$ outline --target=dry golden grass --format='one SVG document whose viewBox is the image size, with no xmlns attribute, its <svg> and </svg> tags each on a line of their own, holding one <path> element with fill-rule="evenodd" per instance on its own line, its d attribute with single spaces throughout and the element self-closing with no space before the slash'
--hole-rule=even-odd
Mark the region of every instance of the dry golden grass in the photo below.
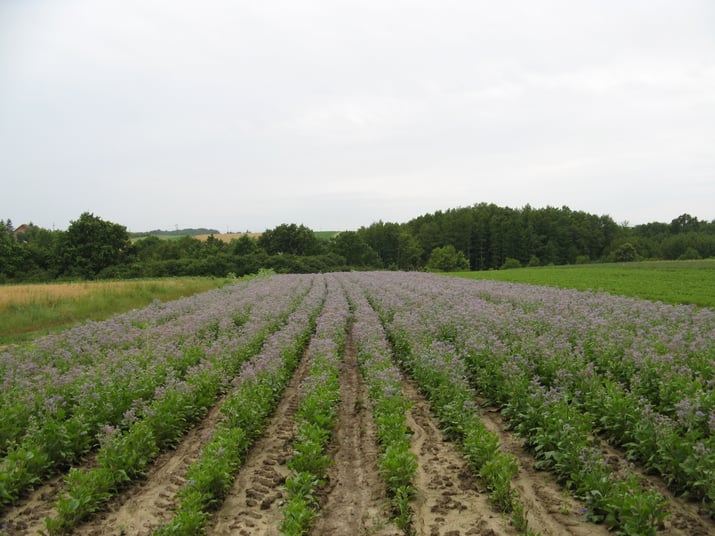
<svg viewBox="0 0 715 536">
<path fill-rule="evenodd" d="M 217 239 L 227 243 L 234 239 L 238 239 L 246 235 L 251 238 L 256 239 L 260 237 L 262 233 L 221 233 L 212 235 Z M 196 235 L 192 237 L 204 242 L 211 235 L 205 234 L 201 235 Z"/>
<path fill-rule="evenodd" d="M 84 282 L 80 283 L 29 284 L 0 286 L 0 311 L 6 310 L 12 306 L 17 305 L 31 303 L 50 303 L 69 299 L 73 299 L 85 296 L 93 290 L 91 286 L 106 283 L 95 283 Z"/>
<path fill-rule="evenodd" d="M 49 329 L 63 327 L 84 320 L 99 320 L 120 312 L 146 306 L 154 300 L 170 300 L 208 290 L 226 284 L 226 280 L 210 278 L 168 278 L 162 279 L 35 284 L 15 285 L 0 285 L 0 342 L 14 342 L 34 333 L 43 333 Z"/>
<path fill-rule="evenodd" d="M 64 301 L 73 300 L 95 294 L 110 295 L 121 295 L 131 291 L 151 289 L 155 290 L 159 288 L 167 290 L 185 287 L 190 279 L 175 278 L 143 280 L 78 282 L 8 285 L 0 285 L 0 312 L 14 306 L 25 304 L 45 304 L 50 305 Z"/>
</svg>

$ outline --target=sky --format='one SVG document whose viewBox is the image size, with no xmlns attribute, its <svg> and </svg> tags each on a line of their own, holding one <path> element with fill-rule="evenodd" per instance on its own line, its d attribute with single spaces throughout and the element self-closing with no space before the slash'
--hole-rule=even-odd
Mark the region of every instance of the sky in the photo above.
<svg viewBox="0 0 715 536">
<path fill-rule="evenodd" d="M 705 221 L 715 220 L 715 3 L 711 0 L 206 0 L 0 0 L 0 219 L 64 230 L 85 211 L 135 232 L 192 227 L 259 232 L 284 223 L 304 224 L 315 230 L 349 230 L 381 221 L 404 222 L 426 213 L 485 202 L 512 208 L 558 206 L 611 217 L 621 224 L 668 222 L 685 212 Z"/>
</svg>

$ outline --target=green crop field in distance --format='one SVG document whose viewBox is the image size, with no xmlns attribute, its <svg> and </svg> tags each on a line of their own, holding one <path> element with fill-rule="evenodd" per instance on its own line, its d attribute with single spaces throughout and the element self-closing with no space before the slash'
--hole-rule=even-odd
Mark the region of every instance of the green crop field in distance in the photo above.
<svg viewBox="0 0 715 536">
<path fill-rule="evenodd" d="M 672 304 L 693 304 L 706 307 L 715 307 L 715 259 L 692 261 L 658 261 L 558 266 L 512 269 L 494 271 L 456 272 L 447 275 L 478 279 L 486 279 L 570 288 L 582 290 L 604 291 L 613 294 L 635 297 Z"/>
<path fill-rule="evenodd" d="M 315 236 L 319 239 L 324 240 L 328 240 L 340 234 L 340 231 L 314 231 Z"/>
</svg>

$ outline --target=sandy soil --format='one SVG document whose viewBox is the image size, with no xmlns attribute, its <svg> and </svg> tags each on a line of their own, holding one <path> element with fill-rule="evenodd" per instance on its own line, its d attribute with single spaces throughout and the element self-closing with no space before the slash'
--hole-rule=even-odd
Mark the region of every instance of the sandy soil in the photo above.
<svg viewBox="0 0 715 536">
<path fill-rule="evenodd" d="M 417 536 L 463 536 L 480 535 L 484 536 L 513 535 L 517 532 L 510 528 L 508 521 L 490 507 L 486 493 L 481 492 L 464 459 L 460 456 L 452 443 L 445 441 L 429 409 L 429 405 L 411 382 L 404 381 L 403 392 L 413 404 L 407 415 L 408 426 L 413 430 L 412 451 L 417 455 L 418 467 L 415 480 L 416 496 L 411 505 L 415 513 L 413 526 Z"/>
<path fill-rule="evenodd" d="M 522 440 L 513 434 L 505 431 L 506 423 L 501 414 L 492 409 L 487 409 L 481 412 L 481 419 L 487 428 L 497 434 L 503 449 L 516 457 L 519 463 L 519 469 L 514 484 L 526 509 L 529 522 L 529 528 L 545 536 L 571 535 L 576 536 L 605 536 L 611 533 L 603 526 L 587 522 L 583 518 L 581 511 L 583 504 L 570 497 L 551 474 L 534 468 L 535 459 L 522 446 Z"/>
<path fill-rule="evenodd" d="M 72 534 L 86 536 L 116 536 L 133 535 L 150 536 L 154 529 L 170 520 L 175 506 L 174 496 L 185 482 L 184 476 L 188 468 L 199 456 L 203 447 L 221 416 L 220 409 L 222 404 L 220 402 L 213 407 L 202 421 L 188 433 L 176 449 L 162 454 L 149 470 L 146 480 L 139 482 L 110 502 L 107 511 L 95 516 L 86 523 L 76 528 Z"/>
<path fill-rule="evenodd" d="M 13 536 L 20 536 L 37 535 L 38 531 L 44 529 L 44 518 L 55 514 L 51 504 L 56 499 L 58 490 L 62 482 L 62 478 L 58 476 L 53 478 L 33 491 L 27 498 L 19 502 L 0 517 L 0 528 L 4 529 L 7 534 Z"/>
<path fill-rule="evenodd" d="M 352 536 L 358 534 L 368 534 L 376 536 L 389 536 L 403 534 L 388 518 L 389 505 L 384 485 L 377 471 L 377 459 L 378 451 L 376 433 L 366 389 L 360 373 L 354 342 L 350 337 L 347 342 L 341 375 L 341 400 L 338 423 L 329 453 L 335 462 L 328 473 L 328 484 L 321 494 L 321 513 L 312 531 L 312 535 Z"/>
<path fill-rule="evenodd" d="M 200 423 L 189 432 L 175 450 L 163 453 L 150 468 L 146 479 L 137 483 L 110 501 L 106 510 L 94 516 L 85 523 L 75 528 L 73 534 L 86 536 L 125 535 L 150 535 L 152 530 L 170 518 L 170 511 L 174 506 L 173 499 L 175 494 L 184 482 L 183 476 L 191 462 L 197 458 L 203 445 L 220 417 L 220 402 L 207 415 Z M 13 508 L 0 521 L 7 524 L 6 531 L 8 535 L 26 536 L 39 534 L 45 527 L 44 518 L 54 516 L 55 512 L 52 506 L 62 485 L 63 477 L 57 477 L 35 490 L 25 501 Z M 82 465 L 89 468 L 92 464 L 91 460 Z"/>
</svg>

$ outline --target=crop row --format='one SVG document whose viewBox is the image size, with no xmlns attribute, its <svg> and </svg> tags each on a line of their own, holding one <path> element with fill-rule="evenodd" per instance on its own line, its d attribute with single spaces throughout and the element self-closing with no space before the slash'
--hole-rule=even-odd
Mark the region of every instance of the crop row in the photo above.
<svg viewBox="0 0 715 536">
<path fill-rule="evenodd" d="M 346 290 L 353 313 L 353 323 L 352 330 L 362 375 L 366 383 L 376 429 L 380 452 L 378 463 L 380 475 L 384 481 L 393 506 L 393 511 L 396 523 L 405 533 L 410 533 L 412 529 L 413 512 L 409 504 L 415 493 L 413 482 L 417 467 L 416 456 L 410 449 L 410 438 L 411 432 L 407 424 L 405 412 L 409 409 L 409 404 L 402 392 L 402 375 L 393 362 L 391 350 L 384 331 L 376 314 L 367 301 L 362 289 L 355 284 L 354 280 L 343 277 L 341 280 Z"/>
<path fill-rule="evenodd" d="M 245 377 L 253 362 L 271 352 L 285 351 L 295 345 L 295 326 L 306 329 L 306 312 L 316 308 L 316 294 L 320 300 L 322 289 L 317 285 L 299 302 L 294 305 L 285 325 L 265 340 L 265 333 L 253 342 L 251 354 L 263 347 L 258 357 L 246 363 L 246 355 L 237 356 L 229 347 L 222 346 L 222 350 L 190 369 L 182 380 L 169 382 L 159 388 L 153 400 L 138 414 L 133 415 L 131 425 L 125 430 L 107 426 L 96 456 L 96 466 L 88 470 L 72 468 L 66 478 L 64 491 L 60 495 L 56 504 L 57 517 L 48 519 L 46 525 L 51 534 L 67 532 L 130 482 L 144 473 L 147 466 L 161 451 L 176 444 L 187 429 L 215 403 L 219 393 L 231 385 L 227 382 L 241 372 L 239 377 Z"/>
<path fill-rule="evenodd" d="M 548 392 L 551 399 L 578 411 L 589 427 L 625 450 L 629 458 L 662 475 L 673 491 L 706 501 L 712 515 L 715 496 L 715 438 L 710 434 L 715 424 L 713 406 L 713 365 L 715 354 L 715 318 L 710 310 L 671 306 L 608 296 L 571 293 L 549 293 L 528 299 L 508 287 L 501 290 L 499 312 L 490 321 L 490 328 L 499 341 L 485 352 L 485 340 L 468 342 L 464 348 L 476 369 L 481 370 L 479 380 L 499 403 L 507 405 L 512 396 L 498 397 L 496 385 L 521 381 L 522 390 L 527 382 L 538 377 L 538 384 L 530 388 Z M 509 333 L 509 325 L 537 326 L 526 333 Z M 519 415 L 520 409 L 512 401 L 507 412 Z M 514 374 L 516 369 L 530 373 Z"/>
<path fill-rule="evenodd" d="M 269 337 L 258 355 L 242 366 L 240 374 L 233 382 L 233 390 L 226 398 L 221 408 L 222 419 L 198 458 L 188 469 L 186 482 L 179 493 L 179 506 L 172 520 L 154 532 L 160 535 L 192 535 L 201 534 L 211 511 L 219 505 L 231 486 L 235 473 L 242 464 L 245 454 L 262 432 L 309 341 L 325 298 L 325 286 L 321 279 L 316 278 L 317 283 L 298 308 L 292 313 L 284 327 Z"/>
<path fill-rule="evenodd" d="M 94 355 L 95 363 L 87 362 L 87 355 L 75 369 L 68 368 L 64 374 L 74 379 L 53 384 L 41 376 L 33 398 L 48 397 L 35 405 L 42 410 L 30 416 L 24 435 L 10 442 L 0 467 L 0 504 L 7 505 L 48 475 L 72 463 L 91 449 L 101 445 L 103 451 L 111 451 L 115 443 L 124 439 L 132 428 L 141 429 L 140 422 L 155 422 L 154 432 L 157 448 L 164 448 L 176 440 L 176 429 L 184 427 L 184 422 L 195 418 L 237 372 L 241 362 L 257 352 L 268 333 L 278 329 L 292 309 L 296 307 L 309 288 L 310 280 L 304 277 L 239 285 L 235 288 L 200 296 L 191 307 L 183 300 L 178 301 L 188 318 L 181 321 L 182 329 L 173 329 L 159 352 L 157 346 L 146 343 L 142 352 L 109 351 L 105 330 L 99 330 L 101 342 L 96 345 L 105 349 Z M 4 370 L 13 369 L 15 378 L 22 367 L 17 362 L 32 357 L 31 350 L 21 349 L 16 356 L 9 352 L 3 356 Z M 29 376 L 3 393 L 3 402 L 20 395 L 21 387 L 32 380 Z M 185 400 L 190 409 L 171 415 L 177 399 Z M 28 366 L 30 375 L 41 369 L 54 374 L 51 364 L 46 360 L 44 367 Z M 43 339 L 37 360 L 42 360 L 51 345 Z M 147 338 L 154 341 L 162 338 L 153 330 L 148 330 Z M 192 404 L 193 393 L 203 404 Z M 51 339 L 69 341 L 72 335 Z M 82 327 L 81 338 L 89 338 Z"/>
<path fill-rule="evenodd" d="M 297 431 L 293 446 L 294 451 L 287 464 L 292 473 L 286 480 L 286 499 L 283 509 L 283 520 L 281 524 L 281 534 L 288 536 L 298 536 L 307 534 L 313 523 L 319 509 L 316 493 L 325 483 L 326 472 L 332 461 L 326 452 L 337 418 L 337 408 L 340 401 L 340 365 L 346 342 L 347 326 L 350 312 L 346 298 L 334 277 L 327 277 L 327 296 L 323 312 L 316 327 L 316 331 L 306 352 L 306 357 L 309 361 L 309 370 L 301 386 L 301 401 L 296 415 Z"/>
<path fill-rule="evenodd" d="M 158 302 L 143 310 L 130 312 L 102 322 L 89 322 L 61 333 L 49 335 L 28 346 L 12 347 L 4 351 L 0 360 L 0 405 L 4 418 L 0 426 L 0 453 L 4 454 L 11 445 L 20 443 L 27 431 L 42 426 L 43 420 L 57 420 L 79 413 L 95 416 L 98 422 L 114 424 L 123 415 L 122 404 L 127 397 L 153 391 L 152 385 L 166 376 L 167 370 L 184 369 L 196 362 L 195 348 L 201 349 L 211 337 L 232 327 L 238 327 L 249 318 L 252 306 L 262 297 L 279 296 L 264 285 L 255 283 L 241 284 L 165 304 Z M 100 389 L 107 379 L 116 379 L 118 384 L 106 392 Z M 146 373 L 154 375 L 156 379 L 145 379 Z"/>
<path fill-rule="evenodd" d="M 623 534 L 654 534 L 667 514 L 665 502 L 627 461 L 661 474 L 674 491 L 701 500 L 715 518 L 715 314 L 712 310 L 670 306 L 607 295 L 484 281 L 476 282 L 415 273 L 381 273 L 281 276 L 244 283 L 83 326 L 38 340 L 33 346 L 6 349 L 0 356 L 0 506 L 6 506 L 51 474 L 64 470 L 91 451 L 97 456 L 90 469 L 70 468 L 47 528 L 50 534 L 66 533 L 144 472 L 160 452 L 176 445 L 189 428 L 224 394 L 221 420 L 187 474 L 174 518 L 155 534 L 199 534 L 227 492 L 250 447 L 260 435 L 303 354 L 310 360 L 297 415 L 297 429 L 281 529 L 286 534 L 306 534 L 318 512 L 316 493 L 331 462 L 325 452 L 335 424 L 340 384 L 340 365 L 350 325 L 376 426 L 379 446 L 378 469 L 386 485 L 398 526 L 411 533 L 416 463 L 406 419 L 410 404 L 402 393 L 403 373 L 411 377 L 428 400 L 447 438 L 455 443 L 488 490 L 495 509 L 511 514 L 513 526 L 528 535 L 527 514 L 512 481 L 519 465 L 480 420 L 480 401 L 498 406 L 535 456 L 538 468 L 550 470 L 587 508 L 586 516 Z M 614 461 L 604 448 L 605 439 L 623 450 L 628 460 Z"/>
<path fill-rule="evenodd" d="M 709 374 L 697 352 L 712 355 L 713 312 L 641 302 L 603 295 L 488 282 L 476 284 L 415 274 L 397 278 L 385 273 L 379 278 L 364 278 L 372 296 L 381 306 L 390 330 L 399 345 L 423 344 L 422 354 L 452 353 L 479 394 L 500 405 L 536 456 L 538 467 L 554 471 L 564 484 L 587 503 L 591 519 L 604 522 L 625 534 L 653 533 L 665 518 L 663 497 L 645 488 L 639 477 L 621 464 L 613 465 L 600 447 L 598 434 L 605 430 L 614 438 L 618 427 L 631 430 L 627 451 L 633 460 L 645 460 L 647 468 L 656 467 L 657 452 L 677 446 L 682 457 L 672 464 L 691 472 L 680 481 L 692 493 L 711 484 L 712 471 L 709 436 L 694 432 L 684 422 L 678 430 L 669 415 L 677 409 L 662 406 L 657 409 L 642 391 L 637 391 L 639 370 L 660 369 L 666 382 L 691 375 L 687 372 L 665 374 L 675 368 L 667 362 L 673 359 L 699 366 L 700 374 Z M 653 353 L 639 356 L 641 367 L 631 360 L 632 373 L 627 384 L 622 381 L 624 355 L 636 348 L 649 348 Z M 597 348 L 593 340 L 608 333 L 604 326 L 610 326 L 615 336 Z M 435 363 L 429 368 L 442 369 L 445 363 Z M 672 392 L 673 386 L 661 387 L 662 392 Z M 663 359 L 665 351 L 678 355 Z M 626 403 L 634 404 L 624 412 Z"/>
<path fill-rule="evenodd" d="M 364 279 L 361 283 L 367 292 L 375 322 L 382 328 L 380 316 L 394 348 L 395 356 L 429 400 L 444 432 L 448 438 L 458 443 L 465 458 L 490 491 L 490 499 L 497 510 L 512 514 L 512 524 L 523 533 L 528 533 L 528 524 L 525 509 L 511 483 L 518 467 L 514 457 L 502 451 L 497 436 L 485 428 L 479 416 L 475 393 L 468 383 L 464 365 L 449 344 L 439 341 L 433 341 L 416 327 L 409 339 L 387 322 L 387 317 L 392 315 L 375 297 L 374 288 Z"/>
</svg>

